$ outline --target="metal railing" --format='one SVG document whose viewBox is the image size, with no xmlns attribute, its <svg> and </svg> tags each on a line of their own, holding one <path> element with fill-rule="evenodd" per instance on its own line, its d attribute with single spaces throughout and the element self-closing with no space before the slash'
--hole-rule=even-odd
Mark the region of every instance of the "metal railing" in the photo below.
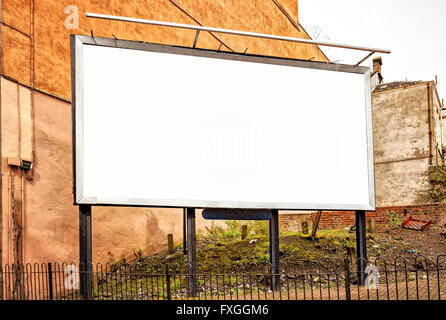
<svg viewBox="0 0 446 320">
<path fill-rule="evenodd" d="M 290 266 L 283 263 L 278 273 L 273 275 L 270 263 L 256 264 L 212 265 L 205 267 L 197 264 L 197 274 L 189 274 L 188 264 L 145 264 L 144 262 L 132 264 L 101 264 L 86 266 L 63 263 L 27 264 L 22 266 L 6 265 L 0 268 L 0 300 L 74 300 L 81 299 L 104 300 L 242 300 L 446 300 L 446 254 L 431 259 L 423 255 L 408 257 L 399 256 L 391 261 L 379 258 L 360 264 L 347 261 L 309 262 Z M 272 286 L 273 278 L 281 284 L 274 291 Z M 367 269 L 358 271 L 357 265 L 367 265 Z"/>
</svg>

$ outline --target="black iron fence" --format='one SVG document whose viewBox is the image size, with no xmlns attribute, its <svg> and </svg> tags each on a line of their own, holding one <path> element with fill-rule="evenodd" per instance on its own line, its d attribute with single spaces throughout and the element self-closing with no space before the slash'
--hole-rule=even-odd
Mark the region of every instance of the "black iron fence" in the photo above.
<svg viewBox="0 0 446 320">
<path fill-rule="evenodd" d="M 166 264 L 147 264 L 143 262 L 131 264 L 101 264 L 86 266 L 62 263 L 28 264 L 22 266 L 10 265 L 3 266 L 0 270 L 0 300 L 65 300 L 82 299 L 105 300 L 187 300 L 191 299 L 232 300 L 446 300 L 446 255 L 440 255 L 432 259 L 422 255 L 411 257 L 397 257 L 389 262 L 382 258 L 378 258 L 361 263 L 345 261 L 337 262 L 307 262 L 297 265 L 281 264 L 279 272 L 274 275 L 270 264 L 248 264 L 197 266 L 197 273 L 190 275 L 188 265 Z M 357 270 L 358 266 L 365 266 L 365 270 Z"/>
</svg>

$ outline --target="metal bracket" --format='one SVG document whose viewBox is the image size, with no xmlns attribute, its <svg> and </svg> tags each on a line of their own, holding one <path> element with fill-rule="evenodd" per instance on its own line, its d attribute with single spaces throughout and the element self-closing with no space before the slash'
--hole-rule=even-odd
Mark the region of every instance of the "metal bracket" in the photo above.
<svg viewBox="0 0 446 320">
<path fill-rule="evenodd" d="M 113 33 L 112 35 L 114 38 L 115 42 L 115 46 L 117 46 L 117 40 L 119 40 Z"/>
<path fill-rule="evenodd" d="M 370 57 L 375 53 L 376 53 L 375 51 L 371 51 L 367 56 L 358 62 L 355 66 L 356 67 L 360 66 L 359 65 Z"/>
<path fill-rule="evenodd" d="M 91 28 L 90 32 L 91 30 L 91 36 L 93 39 L 96 45 L 96 40 L 95 39 L 93 30 Z"/>
<path fill-rule="evenodd" d="M 198 41 L 199 33 L 200 35 L 200 30 L 197 30 L 196 33 L 193 45 L 193 48 L 195 48 Z"/>
</svg>

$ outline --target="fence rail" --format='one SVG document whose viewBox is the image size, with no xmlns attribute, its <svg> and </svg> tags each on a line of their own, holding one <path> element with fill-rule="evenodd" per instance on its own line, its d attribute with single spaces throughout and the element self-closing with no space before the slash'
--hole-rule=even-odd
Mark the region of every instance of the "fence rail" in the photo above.
<svg viewBox="0 0 446 320">
<path fill-rule="evenodd" d="M 259 264 L 212 265 L 205 268 L 201 265 L 197 265 L 197 273 L 191 274 L 187 264 L 150 264 L 140 263 L 119 265 L 115 264 L 101 264 L 86 266 L 69 263 L 50 263 L 0 266 L 0 300 L 74 300 L 81 299 L 104 300 L 188 300 L 192 299 L 229 300 L 446 300 L 446 254 L 431 259 L 423 255 L 412 257 L 397 257 L 390 263 L 380 258 L 360 264 L 346 260 L 342 262 L 317 263 L 291 266 L 282 263 L 278 273 L 274 274 L 269 263 Z M 281 284 L 277 290 L 273 290 L 272 284 L 274 279 Z M 358 265 L 368 265 L 364 270 L 358 270 Z"/>
</svg>

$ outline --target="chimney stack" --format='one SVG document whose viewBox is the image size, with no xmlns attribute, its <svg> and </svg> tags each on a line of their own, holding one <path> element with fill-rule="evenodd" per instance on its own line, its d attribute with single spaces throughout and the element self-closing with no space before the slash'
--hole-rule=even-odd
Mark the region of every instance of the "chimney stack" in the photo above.
<svg viewBox="0 0 446 320">
<path fill-rule="evenodd" d="M 373 71 L 374 73 L 377 72 L 381 75 L 382 71 L 381 72 L 381 67 L 383 63 L 382 62 L 382 57 L 380 56 L 373 59 Z"/>
</svg>

